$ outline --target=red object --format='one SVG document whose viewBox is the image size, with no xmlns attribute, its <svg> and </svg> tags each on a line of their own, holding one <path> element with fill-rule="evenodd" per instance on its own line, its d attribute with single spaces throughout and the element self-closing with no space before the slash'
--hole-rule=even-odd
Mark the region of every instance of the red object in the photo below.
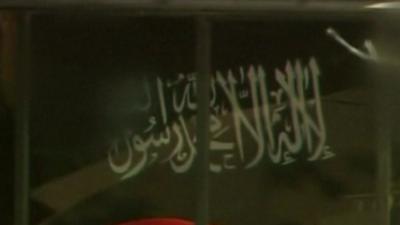
<svg viewBox="0 0 400 225">
<path fill-rule="evenodd" d="M 152 219 L 143 219 L 127 222 L 119 224 L 117 225 L 194 225 L 194 223 L 192 222 L 180 219 L 170 218 L 156 218 Z"/>
</svg>

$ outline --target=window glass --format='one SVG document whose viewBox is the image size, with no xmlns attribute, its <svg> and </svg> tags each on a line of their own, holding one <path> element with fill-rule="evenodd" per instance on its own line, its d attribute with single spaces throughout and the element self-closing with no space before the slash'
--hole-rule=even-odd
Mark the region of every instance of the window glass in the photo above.
<svg viewBox="0 0 400 225">
<path fill-rule="evenodd" d="M 196 151 L 194 147 L 194 116 L 196 112 L 196 100 L 194 96 L 194 26 L 192 20 L 187 18 L 171 18 L 60 14 L 48 14 L 34 17 L 32 25 L 33 68 L 31 113 L 32 189 L 32 224 L 117 224 L 126 221 L 157 217 L 180 218 L 190 220 L 194 217 L 195 201 L 194 197 L 193 164 Z"/>
<path fill-rule="evenodd" d="M 362 44 L 372 36 L 372 25 L 367 21 L 281 20 L 275 19 L 271 21 L 253 21 L 221 20 L 214 23 L 212 41 L 212 65 L 216 100 L 212 103 L 213 122 L 211 128 L 210 170 L 212 174 L 211 187 L 211 220 L 217 224 L 272 224 L 276 225 L 297 224 L 378 224 L 377 198 L 375 194 L 377 174 L 376 153 L 377 149 L 372 96 L 368 62 L 353 54 L 336 40 L 331 34 L 340 35 L 350 44 L 365 51 Z"/>
</svg>

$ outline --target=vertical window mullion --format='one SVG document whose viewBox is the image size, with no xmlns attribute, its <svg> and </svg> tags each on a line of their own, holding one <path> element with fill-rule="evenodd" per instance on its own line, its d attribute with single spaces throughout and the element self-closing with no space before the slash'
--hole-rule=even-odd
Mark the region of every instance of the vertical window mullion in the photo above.
<svg viewBox="0 0 400 225">
<path fill-rule="evenodd" d="M 30 211 L 29 207 L 30 181 L 29 173 L 30 169 L 29 123 L 29 98 L 30 64 L 29 60 L 30 50 L 30 21 L 31 15 L 27 12 L 19 12 L 16 16 L 16 62 L 15 66 L 16 70 L 15 78 L 16 82 L 15 88 L 16 96 L 15 132 L 15 174 L 14 178 L 15 182 L 14 194 L 15 198 L 14 207 L 14 225 L 29 225 Z"/>
<path fill-rule="evenodd" d="M 210 21 L 206 18 L 200 17 L 196 19 L 196 50 L 195 54 L 196 66 L 196 80 L 197 98 L 198 108 L 196 122 L 196 131 L 197 141 L 196 146 L 198 159 L 196 165 L 197 169 L 196 180 L 197 193 L 196 200 L 196 225 L 204 225 L 208 224 L 209 192 L 208 176 L 209 168 L 209 148 L 210 144 L 209 133 L 209 123 L 210 113 L 209 109 L 210 93 L 211 42 Z"/>
</svg>

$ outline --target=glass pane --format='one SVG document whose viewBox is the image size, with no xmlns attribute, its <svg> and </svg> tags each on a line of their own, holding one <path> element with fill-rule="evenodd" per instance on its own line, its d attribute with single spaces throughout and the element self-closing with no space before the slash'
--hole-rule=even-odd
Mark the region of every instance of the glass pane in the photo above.
<svg viewBox="0 0 400 225">
<path fill-rule="evenodd" d="M 34 71 L 31 108 L 32 186 L 32 224 L 117 224 L 128 221 L 155 218 L 173 218 L 193 220 L 195 210 L 193 164 L 195 152 L 194 146 L 194 117 L 196 110 L 196 100 L 194 96 L 194 48 L 195 44 L 194 25 L 190 18 L 173 18 L 69 14 L 47 14 L 34 17 L 32 38 Z"/>
<path fill-rule="evenodd" d="M 365 51 L 362 43 L 373 35 L 371 23 L 362 20 L 336 21 L 303 19 L 269 20 L 253 21 L 228 20 L 218 21 L 213 27 L 213 68 L 214 74 L 212 111 L 213 115 L 210 170 L 212 174 L 211 187 L 211 221 L 216 224 L 264 224 L 279 225 L 322 224 L 326 225 L 347 224 L 378 224 L 377 200 L 366 196 L 376 196 L 376 138 L 371 90 L 368 80 L 369 74 L 368 63 L 350 52 L 333 38 L 332 34 L 343 35 L 346 41 Z"/>
</svg>

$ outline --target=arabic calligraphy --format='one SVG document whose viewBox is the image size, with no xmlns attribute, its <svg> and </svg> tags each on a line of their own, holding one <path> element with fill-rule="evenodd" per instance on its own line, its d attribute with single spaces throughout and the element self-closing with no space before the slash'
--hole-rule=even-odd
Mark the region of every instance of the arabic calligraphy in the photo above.
<svg viewBox="0 0 400 225">
<path fill-rule="evenodd" d="M 272 76 L 268 78 L 263 66 L 250 66 L 246 68 L 240 67 L 238 71 L 228 70 L 225 74 L 219 71 L 211 78 L 210 121 L 210 171 L 216 173 L 238 169 L 249 169 L 257 166 L 267 157 L 273 164 L 286 165 L 302 160 L 313 161 L 329 159 L 335 155 L 327 144 L 327 138 L 321 102 L 319 79 L 321 72 L 315 58 L 311 58 L 304 66 L 300 60 L 287 61 L 283 69 L 276 68 Z M 149 113 L 148 126 L 141 132 L 133 134 L 128 133 L 111 144 L 108 153 L 108 160 L 111 170 L 120 175 L 122 180 L 134 176 L 155 163 L 168 164 L 175 173 L 184 173 L 189 171 L 196 158 L 195 115 L 197 107 L 196 100 L 196 79 L 194 73 L 186 75 L 180 73 L 175 80 L 156 78 L 156 96 L 149 96 L 147 100 L 152 101 L 145 105 L 147 109 L 156 107 L 158 113 Z"/>
</svg>

